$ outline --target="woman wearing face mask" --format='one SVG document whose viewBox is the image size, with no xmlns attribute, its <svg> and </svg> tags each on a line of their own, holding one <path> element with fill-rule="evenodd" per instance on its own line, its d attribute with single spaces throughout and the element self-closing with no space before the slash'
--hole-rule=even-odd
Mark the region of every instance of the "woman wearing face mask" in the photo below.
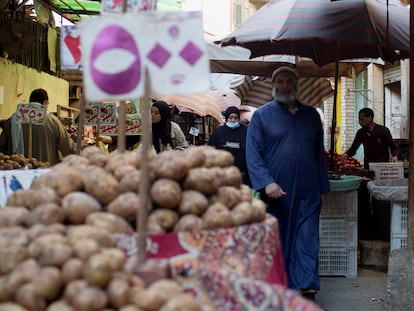
<svg viewBox="0 0 414 311">
<path fill-rule="evenodd" d="M 166 102 L 162 101 L 155 101 L 152 105 L 151 110 L 152 124 L 152 128 L 153 144 L 155 149 L 157 153 L 170 149 L 182 150 L 188 148 L 189 146 L 188 142 L 186 141 L 185 136 L 181 129 L 179 125 L 171 120 L 171 112 L 170 108 Z"/>
<path fill-rule="evenodd" d="M 250 186 L 250 179 L 248 174 L 245 153 L 247 128 L 245 125 L 240 123 L 240 112 L 238 108 L 234 106 L 229 106 L 224 114 L 226 123 L 222 126 L 216 128 L 211 137 L 208 144 L 216 148 L 228 151 L 232 153 L 235 159 L 234 165 L 238 167 L 242 174 L 243 178 L 243 183 Z"/>
</svg>

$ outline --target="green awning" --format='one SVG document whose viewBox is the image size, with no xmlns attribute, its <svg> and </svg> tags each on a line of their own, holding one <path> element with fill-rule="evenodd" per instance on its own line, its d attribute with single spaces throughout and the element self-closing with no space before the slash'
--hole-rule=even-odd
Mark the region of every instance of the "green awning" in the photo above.
<svg viewBox="0 0 414 311">
<path fill-rule="evenodd" d="M 74 22 L 78 21 L 83 17 L 81 16 L 99 15 L 101 10 L 101 5 L 100 0 L 95 1 L 93 0 L 35 0 L 40 4 L 45 7 L 56 12 L 58 14 Z M 169 0 L 157 0 L 157 10 L 181 10 L 181 1 Z"/>
</svg>

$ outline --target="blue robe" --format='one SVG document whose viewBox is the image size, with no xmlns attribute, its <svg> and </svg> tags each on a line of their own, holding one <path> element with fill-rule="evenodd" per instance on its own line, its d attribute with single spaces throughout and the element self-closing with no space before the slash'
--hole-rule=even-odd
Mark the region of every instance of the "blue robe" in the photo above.
<svg viewBox="0 0 414 311">
<path fill-rule="evenodd" d="M 323 143 L 323 130 L 319 114 L 316 109 L 303 103 L 297 102 L 299 110 L 294 114 L 290 113 L 280 102 L 271 101 L 257 109 L 248 125 L 246 155 L 249 174 L 253 188 L 261 192 L 262 198 L 268 205 L 267 211 L 278 219 L 285 266 L 288 277 L 288 287 L 295 289 L 320 289 L 318 265 L 319 245 L 319 220 L 321 205 L 321 195 L 329 191 L 329 181 Z M 287 194 L 278 199 L 270 199 L 264 193 L 264 187 L 275 181 Z"/>
</svg>

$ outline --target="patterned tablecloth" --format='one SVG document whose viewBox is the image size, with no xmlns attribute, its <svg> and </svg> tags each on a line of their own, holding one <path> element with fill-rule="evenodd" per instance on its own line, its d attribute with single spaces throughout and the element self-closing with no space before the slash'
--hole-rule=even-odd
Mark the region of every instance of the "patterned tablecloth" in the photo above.
<svg viewBox="0 0 414 311">
<path fill-rule="evenodd" d="M 277 220 L 269 215 L 264 222 L 254 224 L 222 229 L 208 230 L 197 233 L 187 232 L 171 233 L 159 235 L 149 235 L 147 242 L 147 259 L 167 258 L 171 269 L 172 277 L 183 285 L 186 291 L 194 293 L 206 310 L 320 310 L 317 306 L 304 299 L 294 291 L 286 289 L 287 279 L 284 267 Z M 119 248 L 123 249 L 131 259 L 135 257 L 137 253 L 136 235 L 117 235 Z"/>
</svg>

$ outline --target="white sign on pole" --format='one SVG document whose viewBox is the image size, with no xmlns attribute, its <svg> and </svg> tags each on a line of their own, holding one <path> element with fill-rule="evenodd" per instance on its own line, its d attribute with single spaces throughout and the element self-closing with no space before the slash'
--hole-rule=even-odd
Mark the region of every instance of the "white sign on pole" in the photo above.
<svg viewBox="0 0 414 311">
<path fill-rule="evenodd" d="M 84 58 L 84 88 L 86 100 L 94 102 L 108 100 L 127 100 L 131 98 L 138 98 L 144 95 L 145 67 L 149 71 L 152 89 L 161 95 L 175 94 L 202 93 L 209 89 L 209 63 L 206 45 L 203 36 L 201 12 L 163 12 L 149 11 L 136 14 L 124 14 L 120 16 L 107 16 L 81 21 L 81 46 Z"/>
</svg>

